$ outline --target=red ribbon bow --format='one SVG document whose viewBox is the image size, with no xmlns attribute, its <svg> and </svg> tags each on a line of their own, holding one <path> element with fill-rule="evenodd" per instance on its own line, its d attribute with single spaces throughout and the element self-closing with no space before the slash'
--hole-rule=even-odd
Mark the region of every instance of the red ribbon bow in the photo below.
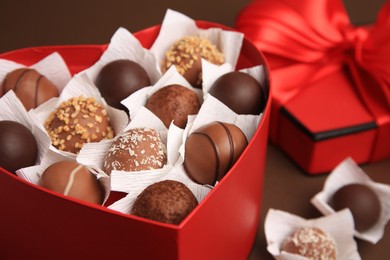
<svg viewBox="0 0 390 260">
<path fill-rule="evenodd" d="M 248 5 L 238 16 L 236 24 L 237 29 L 243 32 L 266 56 L 270 67 L 273 85 L 273 97 L 274 107 L 278 108 L 312 82 L 321 78 L 347 65 L 350 71 L 357 91 L 367 109 L 375 117 L 378 124 L 385 120 L 389 120 L 390 108 L 390 0 L 383 6 L 375 24 L 369 27 L 365 26 L 358 27 L 351 24 L 346 11 L 341 0 L 257 0 Z"/>
</svg>

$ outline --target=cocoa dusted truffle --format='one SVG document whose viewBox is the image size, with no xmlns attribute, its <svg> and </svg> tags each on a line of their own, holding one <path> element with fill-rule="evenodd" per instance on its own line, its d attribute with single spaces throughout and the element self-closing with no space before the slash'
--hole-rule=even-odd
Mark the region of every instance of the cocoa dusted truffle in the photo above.
<svg viewBox="0 0 390 260">
<path fill-rule="evenodd" d="M 191 179 L 200 184 L 206 184 L 213 185 L 223 177 L 237 160 L 247 145 L 248 143 L 246 138 L 242 131 L 235 125 L 221 122 L 213 122 L 201 127 L 190 134 L 185 143 L 184 166 L 186 173 Z"/>
<path fill-rule="evenodd" d="M 377 194 L 370 188 L 366 185 L 362 184 L 354 183 L 342 187 L 338 190 L 333 195 L 329 204 L 337 211 L 345 208 L 349 208 L 353 216 L 355 225 L 355 229 L 360 232 L 365 231 L 369 229 L 377 223 L 381 214 L 381 206 L 380 201 Z"/>
<path fill-rule="evenodd" d="M 109 63 L 104 66 L 99 73 L 96 80 L 96 84 L 101 94 L 109 105 L 119 109 L 125 110 L 124 106 L 120 102 L 138 90 L 151 84 L 149 77 L 144 68 L 138 64 L 130 60 L 117 60 Z"/>
<path fill-rule="evenodd" d="M 202 72 L 201 57 L 213 64 L 220 65 L 224 63 L 224 56 L 217 47 L 208 40 L 197 36 L 185 36 L 171 46 L 171 48 L 166 52 L 165 59 L 162 66 L 162 71 L 164 72 L 169 69 L 170 66 L 175 65 L 179 73 L 194 87 L 201 88 L 202 80 Z"/>
<path fill-rule="evenodd" d="M 287 238 L 282 246 L 281 250 L 287 252 L 303 256 L 309 259 L 316 260 L 326 259 L 329 260 L 337 260 L 337 247 L 334 239 L 330 237 L 330 235 L 321 229 L 316 227 L 303 227 L 297 229 L 292 235 Z"/>
<path fill-rule="evenodd" d="M 26 68 L 22 68 L 13 71 L 7 74 L 2 84 L 1 91 L 1 95 L 3 95 L 10 90 L 13 90 L 24 106 L 28 110 L 35 108 L 46 101 L 53 97 L 59 96 L 59 92 L 57 88 L 54 83 L 53 83 L 43 75 L 42 75 L 35 70 Z"/>
<path fill-rule="evenodd" d="M 173 84 L 174 85 L 169 85 L 162 88 L 149 97 L 145 106 L 147 108 L 151 111 L 158 117 L 159 117 L 166 127 L 168 128 L 172 120 L 175 125 L 181 128 L 185 128 L 187 121 L 188 115 L 193 115 L 198 113 L 200 108 L 200 103 L 197 94 L 193 91 L 181 85 Z"/>
<path fill-rule="evenodd" d="M 238 114 L 250 114 L 257 115 L 262 112 L 266 104 L 266 92 L 263 86 L 260 85 L 257 80 L 248 74 L 238 71 L 227 73 L 220 77 L 214 82 L 209 91 L 210 94 L 219 100 L 231 109 Z"/>
<path fill-rule="evenodd" d="M 136 199 L 132 208 L 131 214 L 141 217 L 161 222 L 173 224 L 179 224 L 198 204 L 198 202 L 194 195 L 189 188 L 180 182 L 172 180 L 165 180 L 153 184 L 147 187 Z"/>
<path fill-rule="evenodd" d="M 144 128 L 137 128 L 135 129 L 131 129 L 116 138 L 109 149 L 106 155 L 103 166 L 106 173 L 110 174 L 112 170 L 131 171 L 137 171 L 157 169 L 162 168 L 166 161 L 166 149 L 160 138 L 159 134 L 154 129 Z"/>
<path fill-rule="evenodd" d="M 36 161 L 38 153 L 37 143 L 33 135 L 29 129 L 23 125 L 17 122 L 5 120 L 0 122 L 0 166 L 9 171 L 13 173 L 18 169 L 34 165 Z"/>
<path fill-rule="evenodd" d="M 101 205 L 103 203 L 104 195 L 103 188 L 95 176 L 84 166 L 74 161 L 66 160 L 57 162 L 48 167 L 42 174 L 38 182 L 38 185 L 51 190 L 62 194 L 68 196 L 92 203 Z"/>
<path fill-rule="evenodd" d="M 113 138 L 114 134 L 109 122 L 110 119 L 105 108 L 93 98 L 80 96 L 81 97 L 75 97 L 63 102 L 49 117 L 45 123 L 45 127 L 51 139 L 53 146 L 62 151 L 65 151 L 77 154 L 85 143 L 94 142 L 98 142 L 104 139 L 109 139 Z"/>
</svg>

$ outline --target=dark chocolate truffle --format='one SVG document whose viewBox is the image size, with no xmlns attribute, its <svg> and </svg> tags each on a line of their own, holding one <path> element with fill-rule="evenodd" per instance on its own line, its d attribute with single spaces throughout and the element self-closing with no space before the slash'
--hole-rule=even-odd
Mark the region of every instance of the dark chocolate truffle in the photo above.
<svg viewBox="0 0 390 260">
<path fill-rule="evenodd" d="M 159 117 L 166 127 L 168 128 L 172 120 L 175 125 L 181 128 L 185 128 L 187 121 L 188 115 L 193 115 L 198 113 L 200 108 L 200 103 L 197 94 L 193 91 L 181 85 L 173 84 L 164 87 L 157 91 L 147 100 L 146 107 L 151 111 L 158 117 Z"/>
<path fill-rule="evenodd" d="M 224 55 L 219 51 L 217 47 L 208 40 L 197 36 L 186 36 L 181 39 L 172 45 L 170 49 L 166 53 L 166 57 L 162 66 L 162 71 L 165 72 L 170 66 L 175 65 L 179 73 L 194 87 L 201 88 L 202 80 L 202 74 L 201 57 L 213 64 L 220 65 L 224 63 Z"/>
<path fill-rule="evenodd" d="M 104 195 L 103 189 L 96 177 L 84 166 L 74 161 L 66 160 L 57 162 L 48 167 L 42 174 L 38 182 L 38 185 L 51 190 L 62 194 L 68 196 L 92 203 L 101 205 L 103 203 Z"/>
<path fill-rule="evenodd" d="M 290 236 L 285 240 L 282 246 L 281 250 L 287 252 L 303 256 L 309 259 L 318 260 L 324 259 L 331 260 L 337 260 L 337 247 L 334 239 L 330 237 L 331 236 L 321 229 L 316 227 L 302 227 L 304 228 L 299 228 Z"/>
<path fill-rule="evenodd" d="M 36 161 L 38 152 L 37 144 L 35 139 L 33 135 L 29 129 L 23 125 L 19 123 L 12 121 L 0 121 L 0 167 L 2 167 L 10 172 L 14 173 L 18 169 L 34 165 Z"/>
<path fill-rule="evenodd" d="M 189 135 L 185 143 L 184 166 L 186 172 L 191 179 L 200 184 L 204 184 L 215 185 L 216 181 L 221 180 L 237 160 L 247 145 L 248 143 L 246 138 L 242 131 L 235 125 L 221 122 L 213 122 L 196 130 Z"/>
<path fill-rule="evenodd" d="M 178 224 L 199 204 L 193 193 L 185 185 L 180 182 L 171 180 L 165 180 L 153 184 L 149 186 L 138 196 L 133 205 L 131 214 L 141 217 L 161 222 L 173 224 Z"/>
<path fill-rule="evenodd" d="M 109 123 L 110 119 L 105 108 L 92 97 L 87 98 L 82 96 L 78 97 L 75 97 L 63 102 L 49 117 L 45 123 L 45 127 L 51 139 L 53 146 L 60 150 L 77 154 L 85 143 L 94 142 L 98 142 L 104 139 L 109 139 L 113 138 L 114 133 Z"/>
<path fill-rule="evenodd" d="M 336 211 L 341 210 L 345 208 L 349 208 L 353 216 L 355 225 L 355 229 L 360 232 L 364 231 L 369 229 L 376 224 L 380 216 L 381 212 L 381 205 L 379 199 L 377 195 L 372 189 L 365 185 L 356 183 L 344 186 L 335 192 L 331 199 L 330 204 Z"/>
<path fill-rule="evenodd" d="M 256 115 L 260 114 L 263 110 L 265 106 L 266 102 L 266 97 L 264 88 L 251 76 L 245 73 L 236 71 L 234 72 L 226 73 L 220 77 L 214 82 L 209 91 L 210 94 L 219 100 L 231 109 L 238 114 L 251 114 Z"/>
<path fill-rule="evenodd" d="M 162 168 L 166 161 L 165 146 L 162 142 L 158 133 L 154 129 L 144 128 L 137 128 L 135 129 L 131 129 L 116 138 L 109 149 L 106 155 L 103 166 L 106 173 L 110 174 L 112 170 L 131 171 L 137 171 L 157 169 Z"/>
<path fill-rule="evenodd" d="M 119 109 L 125 110 L 123 105 L 120 102 L 138 90 L 151 84 L 150 80 L 144 68 L 138 64 L 130 60 L 117 60 L 109 63 L 104 66 L 99 73 L 96 80 L 96 84 L 101 94 L 109 105 Z"/>
<path fill-rule="evenodd" d="M 3 82 L 1 90 L 2 95 L 3 95 L 10 90 L 13 90 L 24 106 L 28 110 L 35 108 L 46 101 L 53 97 L 59 96 L 59 92 L 55 84 L 35 70 L 26 68 L 22 68 L 13 71 L 7 74 Z"/>
</svg>

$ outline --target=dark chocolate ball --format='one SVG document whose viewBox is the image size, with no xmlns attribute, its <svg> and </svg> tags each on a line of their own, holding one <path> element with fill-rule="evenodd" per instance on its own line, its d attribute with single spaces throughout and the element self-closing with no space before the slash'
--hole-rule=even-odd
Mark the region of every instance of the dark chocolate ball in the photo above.
<svg viewBox="0 0 390 260">
<path fill-rule="evenodd" d="M 175 125 L 181 128 L 185 128 L 187 121 L 188 115 L 193 115 L 198 113 L 200 108 L 200 103 L 197 94 L 193 91 L 181 85 L 173 84 L 174 85 L 169 85 L 162 88 L 149 97 L 145 106 L 147 108 L 155 114 L 164 124 L 168 128 L 173 119 Z"/>
<path fill-rule="evenodd" d="M 38 185 L 51 190 L 62 194 L 68 196 L 92 203 L 101 205 L 103 203 L 104 195 L 103 189 L 96 177 L 84 166 L 74 161 L 68 160 L 57 162 L 48 167 L 42 174 L 38 182 Z"/>
<path fill-rule="evenodd" d="M 45 127 L 51 139 L 53 146 L 62 151 L 65 151 L 77 154 L 85 143 L 98 142 L 104 139 L 113 139 L 114 133 L 109 122 L 110 119 L 104 106 L 91 97 L 88 98 L 81 96 L 72 98 L 61 103 L 59 107 L 49 116 L 45 123 Z"/>
<path fill-rule="evenodd" d="M 366 230 L 370 228 L 375 225 L 379 218 L 381 213 L 381 206 L 380 201 L 377 194 L 373 190 L 367 186 L 362 184 L 355 183 L 344 186 L 335 192 L 331 199 L 330 204 L 336 211 L 341 210 L 345 208 L 349 208 L 353 216 L 355 224 L 355 229 L 361 232 Z"/>
<path fill-rule="evenodd" d="M 35 108 L 46 101 L 53 97 L 59 96 L 59 92 L 56 86 L 49 80 L 44 76 L 39 73 L 33 69 L 22 68 L 13 71 L 7 74 L 3 82 L 2 87 L 1 93 L 3 95 L 10 90 L 13 90 L 24 106 L 28 110 Z"/>
<path fill-rule="evenodd" d="M 132 208 L 131 214 L 141 217 L 161 222 L 173 224 L 179 224 L 198 204 L 198 202 L 194 195 L 189 188 L 180 182 L 172 180 L 165 180 L 153 184 L 147 187 L 136 199 Z"/>
<path fill-rule="evenodd" d="M 114 107 L 120 109 L 124 110 L 124 106 L 120 102 L 129 96 L 133 93 L 142 88 L 151 85 L 150 80 L 144 68 L 138 64 L 130 60 L 116 60 L 105 65 L 101 70 L 98 75 L 95 83 L 99 90 L 101 94 L 109 105 Z"/>
<path fill-rule="evenodd" d="M 210 94 L 219 100 L 231 109 L 238 114 L 251 114 L 256 115 L 260 114 L 263 110 L 265 106 L 266 102 L 266 97 L 264 87 L 259 84 L 256 79 L 246 73 L 240 72 L 235 71 L 235 72 L 226 73 L 220 77 L 214 82 L 209 91 Z"/>
<path fill-rule="evenodd" d="M 169 69 L 170 66 L 175 65 L 179 73 L 194 87 L 201 88 L 202 86 L 202 73 L 201 58 L 202 58 L 214 64 L 219 65 L 224 64 L 224 56 L 217 47 L 208 40 L 197 36 L 185 36 L 173 44 L 171 47 L 166 53 L 164 62 L 162 66 L 162 71 L 164 72 Z"/>
<path fill-rule="evenodd" d="M 282 250 L 290 253 L 300 255 L 306 257 L 309 259 L 318 259 L 337 260 L 337 247 L 336 243 L 332 237 L 327 233 L 321 229 L 316 227 L 303 227 L 299 228 L 285 240 L 282 246 Z"/>
<path fill-rule="evenodd" d="M 200 184 L 208 184 L 213 185 L 223 177 L 237 160 L 247 145 L 248 143 L 246 138 L 242 131 L 235 125 L 221 122 L 213 122 L 196 130 L 188 136 L 185 143 L 184 166 L 186 172 L 191 179 Z"/>
<path fill-rule="evenodd" d="M 131 129 L 117 137 L 112 144 L 107 153 L 104 162 L 103 168 L 107 174 L 111 174 L 111 170 L 130 171 L 138 171 L 156 169 L 162 168 L 166 162 L 166 148 L 155 129 L 143 128 L 137 128 L 135 129 Z"/>
<path fill-rule="evenodd" d="M 0 121 L 0 166 L 9 171 L 13 173 L 18 169 L 34 165 L 36 161 L 38 153 L 37 143 L 33 135 L 29 129 L 23 125 L 19 123 L 12 121 Z"/>
</svg>

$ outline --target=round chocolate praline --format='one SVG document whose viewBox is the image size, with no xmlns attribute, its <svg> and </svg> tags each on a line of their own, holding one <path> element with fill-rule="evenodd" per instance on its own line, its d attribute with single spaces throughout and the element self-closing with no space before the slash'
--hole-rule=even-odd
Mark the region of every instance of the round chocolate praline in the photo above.
<svg viewBox="0 0 390 260">
<path fill-rule="evenodd" d="M 13 71 L 7 74 L 2 84 L 1 91 L 1 95 L 3 95 L 9 91 L 13 90 L 24 106 L 28 110 L 35 108 L 46 101 L 53 97 L 59 96 L 59 92 L 57 88 L 54 83 L 53 83 L 43 75 L 42 75 L 35 70 L 26 68 L 22 68 Z"/>
<path fill-rule="evenodd" d="M 30 166 L 35 165 L 38 153 L 37 143 L 33 135 L 29 129 L 25 126 L 17 122 L 5 120 L 0 122 L 0 166 L 12 173 L 21 168 Z"/>
<path fill-rule="evenodd" d="M 153 184 L 149 186 L 138 195 L 132 207 L 131 214 L 160 222 L 174 224 L 179 224 L 198 204 L 198 202 L 194 195 L 189 188 L 180 182 L 172 180 L 165 180 Z"/>
<path fill-rule="evenodd" d="M 248 143 L 246 138 L 242 131 L 235 125 L 221 122 L 213 122 L 196 130 L 188 136 L 185 143 L 184 166 L 186 173 L 191 179 L 200 184 L 205 184 L 214 185 L 217 181 L 221 180 L 237 160 L 247 145 Z"/>
<path fill-rule="evenodd" d="M 101 205 L 103 203 L 104 193 L 101 185 L 95 176 L 84 166 L 74 161 L 68 160 L 57 162 L 49 166 L 42 174 L 38 182 L 38 185 L 51 190 L 62 194 L 68 196 L 92 203 Z"/>
<path fill-rule="evenodd" d="M 331 199 L 330 204 L 336 211 L 341 210 L 345 208 L 349 208 L 353 216 L 355 224 L 355 229 L 360 232 L 366 231 L 375 225 L 379 219 L 381 212 L 381 206 L 380 201 L 377 194 L 370 188 L 366 185 L 357 183 L 346 185 L 337 190 Z"/>
<path fill-rule="evenodd" d="M 259 115 L 263 110 L 265 106 L 266 102 L 266 96 L 264 87 L 259 84 L 258 81 L 248 74 L 242 72 L 234 71 L 223 75 L 216 80 L 211 87 L 209 91 L 210 94 L 219 100 L 231 109 L 238 114 L 246 114 Z"/>
<path fill-rule="evenodd" d="M 199 99 L 196 93 L 188 88 L 177 84 L 174 84 L 163 87 L 150 96 L 146 103 L 145 107 L 154 113 L 164 124 L 168 128 L 172 121 L 177 126 L 184 129 L 187 123 L 188 115 L 193 115 L 198 113 L 200 108 L 200 104 Z"/>
<path fill-rule="evenodd" d="M 136 63 L 130 60 L 117 60 L 109 63 L 104 66 L 99 73 L 95 82 L 101 94 L 109 105 L 119 109 L 126 110 L 124 106 L 120 102 L 129 96 L 133 93 L 142 88 L 151 85 L 148 75 L 143 67 Z"/>
</svg>

